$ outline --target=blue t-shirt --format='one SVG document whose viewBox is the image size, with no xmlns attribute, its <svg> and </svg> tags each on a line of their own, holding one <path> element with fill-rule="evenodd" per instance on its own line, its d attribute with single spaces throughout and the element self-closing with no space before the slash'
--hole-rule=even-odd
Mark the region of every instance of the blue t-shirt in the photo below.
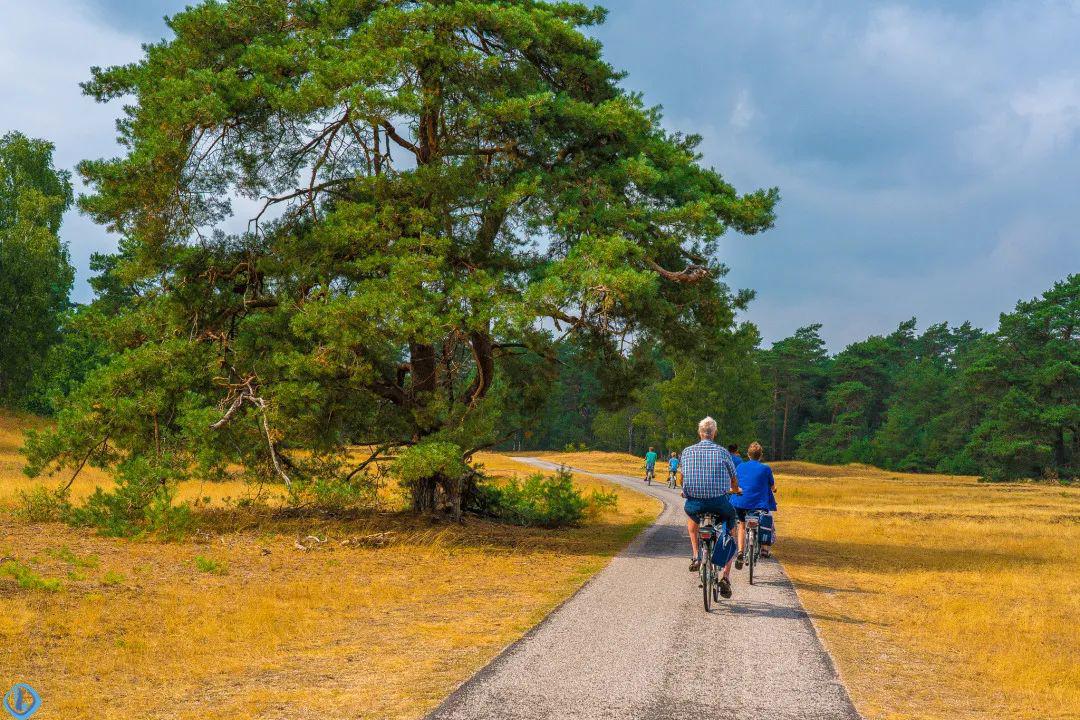
<svg viewBox="0 0 1080 720">
<path fill-rule="evenodd" d="M 654 466 L 657 458 L 657 452 L 651 451 L 646 453 L 645 460 L 646 466 L 650 468 Z"/>
<path fill-rule="evenodd" d="M 736 453 L 731 453 L 731 457 L 734 464 L 737 467 L 745 461 Z"/>
<path fill-rule="evenodd" d="M 738 509 L 751 510 L 763 509 L 770 510 L 777 510 L 776 501 L 771 489 L 774 482 L 773 474 L 769 466 L 754 460 L 745 460 L 738 466 L 737 473 L 738 483 L 743 495 L 731 495 L 731 504 Z"/>
<path fill-rule="evenodd" d="M 677 470 L 679 463 L 678 457 L 670 457 L 669 460 L 669 466 L 671 471 Z"/>
</svg>

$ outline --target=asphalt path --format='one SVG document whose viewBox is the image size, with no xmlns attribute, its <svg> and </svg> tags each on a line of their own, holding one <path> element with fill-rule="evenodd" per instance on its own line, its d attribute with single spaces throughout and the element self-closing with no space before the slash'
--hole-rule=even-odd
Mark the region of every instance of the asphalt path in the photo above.
<svg viewBox="0 0 1080 720">
<path fill-rule="evenodd" d="M 696 573 L 688 572 L 689 550 L 681 499 L 663 483 L 645 487 L 641 479 L 576 470 L 651 494 L 666 505 L 660 517 L 605 568 L 547 618 L 458 689 L 428 716 L 432 720 L 607 718 L 657 720 L 694 718 L 842 720 L 859 718 L 786 574 L 776 560 L 764 560 L 756 569 L 754 586 L 748 584 L 745 571 L 732 571 L 734 595 L 705 613 Z M 555 465 L 532 458 L 514 459 L 549 470 Z"/>
</svg>

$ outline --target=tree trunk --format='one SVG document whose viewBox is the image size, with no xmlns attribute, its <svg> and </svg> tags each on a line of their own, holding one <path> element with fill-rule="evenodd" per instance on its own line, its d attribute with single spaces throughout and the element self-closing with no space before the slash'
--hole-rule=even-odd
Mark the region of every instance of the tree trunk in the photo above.
<svg viewBox="0 0 1080 720">
<path fill-rule="evenodd" d="M 1065 467 L 1067 463 L 1065 436 L 1065 427 L 1061 425 L 1058 429 L 1054 444 L 1055 469 L 1060 473 Z"/>
<path fill-rule="evenodd" d="M 418 480 L 413 483 L 410 490 L 412 498 L 412 508 L 415 512 L 424 513 L 434 513 L 437 509 L 437 495 L 439 480 L 438 476 L 430 476 Z"/>
<path fill-rule="evenodd" d="M 410 366 L 412 377 L 412 394 L 414 398 L 420 394 L 434 392 L 437 388 L 437 361 L 435 349 L 431 344 L 410 343 Z"/>
<path fill-rule="evenodd" d="M 777 434 L 777 420 L 779 397 L 779 388 L 778 384 L 774 384 L 773 400 L 770 418 L 771 439 L 770 452 L 775 453 L 779 450 Z"/>
<path fill-rule="evenodd" d="M 791 402 L 790 396 L 785 401 L 783 420 L 783 424 L 781 444 L 781 459 L 787 459 L 787 450 L 786 445 L 789 414 Z"/>
</svg>

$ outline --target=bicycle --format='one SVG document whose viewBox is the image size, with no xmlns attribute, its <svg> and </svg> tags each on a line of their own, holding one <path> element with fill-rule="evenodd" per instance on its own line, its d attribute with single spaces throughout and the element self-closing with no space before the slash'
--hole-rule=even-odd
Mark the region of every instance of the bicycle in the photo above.
<svg viewBox="0 0 1080 720">
<path fill-rule="evenodd" d="M 678 470 L 669 470 L 668 487 L 671 489 L 675 489 L 677 485 L 677 478 Z"/>
<path fill-rule="evenodd" d="M 718 537 L 715 526 L 716 516 L 707 513 L 702 515 L 699 525 L 698 537 L 699 541 L 699 552 L 698 556 L 700 581 L 703 592 L 703 600 L 705 612 L 710 612 L 713 602 L 719 602 L 719 580 L 713 560 L 713 550 Z"/>
<path fill-rule="evenodd" d="M 768 511 L 760 510 L 746 512 L 745 529 L 744 554 L 745 561 L 748 567 L 749 584 L 753 586 L 755 567 L 761 556 L 761 547 L 759 535 L 760 519 Z"/>
<path fill-rule="evenodd" d="M 646 472 L 644 481 L 646 485 L 650 485 L 655 477 L 655 468 L 646 466 Z"/>
<path fill-rule="evenodd" d="M 698 555 L 700 580 L 703 593 L 703 601 L 706 612 L 711 612 L 712 605 L 719 602 L 721 597 L 720 586 L 720 581 L 722 577 L 723 566 L 716 565 L 713 560 L 714 550 L 717 542 L 734 542 L 725 523 L 721 523 L 718 531 L 716 524 L 716 516 L 711 513 L 704 513 L 699 524 L 699 551 Z M 734 555 L 734 548 L 729 551 Z"/>
</svg>

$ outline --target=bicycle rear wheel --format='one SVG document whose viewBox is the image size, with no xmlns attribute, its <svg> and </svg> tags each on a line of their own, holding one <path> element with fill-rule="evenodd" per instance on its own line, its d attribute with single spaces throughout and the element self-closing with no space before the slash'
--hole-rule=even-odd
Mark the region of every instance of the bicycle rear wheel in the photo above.
<svg viewBox="0 0 1080 720">
<path fill-rule="evenodd" d="M 749 573 L 749 584 L 754 585 L 754 575 L 757 558 L 758 536 L 757 528 L 751 530 L 749 546 L 747 549 Z"/>
<path fill-rule="evenodd" d="M 701 582 L 703 593 L 703 601 L 706 612 L 710 612 L 712 604 L 713 567 L 712 560 L 712 549 L 710 541 L 703 541 L 701 547 L 702 556 L 701 561 Z"/>
</svg>

